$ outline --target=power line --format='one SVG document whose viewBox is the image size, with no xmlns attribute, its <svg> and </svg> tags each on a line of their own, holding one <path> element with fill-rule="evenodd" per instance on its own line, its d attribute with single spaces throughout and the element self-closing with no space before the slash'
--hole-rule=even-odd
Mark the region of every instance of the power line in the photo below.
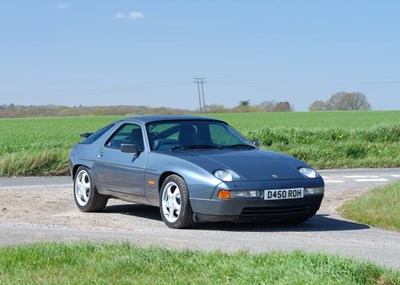
<svg viewBox="0 0 400 285">
<path fill-rule="evenodd" d="M 198 93 L 199 99 L 199 105 L 200 113 L 206 113 L 206 108 L 204 92 L 203 84 L 206 83 L 205 78 L 206 77 L 200 77 L 202 78 L 196 77 L 194 77 L 195 81 L 193 83 L 197 84 Z"/>
</svg>

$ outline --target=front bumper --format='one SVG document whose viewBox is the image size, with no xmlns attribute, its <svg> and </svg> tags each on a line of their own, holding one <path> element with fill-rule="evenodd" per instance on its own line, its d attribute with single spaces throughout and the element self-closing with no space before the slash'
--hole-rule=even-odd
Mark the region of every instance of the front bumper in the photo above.
<svg viewBox="0 0 400 285">
<path fill-rule="evenodd" d="M 243 219 L 276 220 L 282 220 L 296 218 L 302 218 L 306 219 L 314 215 L 319 209 L 324 195 L 310 195 L 300 199 L 279 200 L 267 201 L 261 198 L 259 199 L 234 199 L 230 200 L 210 199 L 191 199 L 190 201 L 194 214 L 195 220 L 199 222 L 214 221 L 237 221 Z"/>
</svg>

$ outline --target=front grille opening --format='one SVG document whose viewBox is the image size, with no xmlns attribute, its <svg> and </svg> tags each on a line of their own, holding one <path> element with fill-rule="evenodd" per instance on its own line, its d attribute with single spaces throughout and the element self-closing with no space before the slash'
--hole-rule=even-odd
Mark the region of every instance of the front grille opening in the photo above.
<svg viewBox="0 0 400 285">
<path fill-rule="evenodd" d="M 300 206 L 296 206 L 278 207 L 249 207 L 243 208 L 242 213 L 241 211 L 241 216 L 246 217 L 252 217 L 273 216 L 281 215 L 302 214 L 306 214 L 310 212 L 310 205 L 304 205 Z"/>
</svg>

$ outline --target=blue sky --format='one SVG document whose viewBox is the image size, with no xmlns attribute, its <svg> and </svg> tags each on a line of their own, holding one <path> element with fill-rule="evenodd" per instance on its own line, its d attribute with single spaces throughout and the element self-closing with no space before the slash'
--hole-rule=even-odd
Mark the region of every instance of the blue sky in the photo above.
<svg viewBox="0 0 400 285">
<path fill-rule="evenodd" d="M 197 86 L 193 82 L 193 77 L 205 77 L 207 82 L 204 86 L 206 104 L 221 104 L 231 108 L 243 100 L 251 100 L 251 104 L 258 104 L 264 101 L 289 101 L 297 111 L 304 111 L 316 100 L 328 100 L 332 94 L 341 91 L 365 93 L 374 110 L 400 109 L 400 1 L 378 0 L 261 1 L 207 0 L 200 1 L 152 0 L 133 1 L 123 0 L 104 1 L 76 0 L 57 1 L 3 0 L 0 5 L 0 104 L 36 105 L 51 104 L 72 106 L 117 105 L 145 105 L 155 107 L 198 108 Z"/>
</svg>

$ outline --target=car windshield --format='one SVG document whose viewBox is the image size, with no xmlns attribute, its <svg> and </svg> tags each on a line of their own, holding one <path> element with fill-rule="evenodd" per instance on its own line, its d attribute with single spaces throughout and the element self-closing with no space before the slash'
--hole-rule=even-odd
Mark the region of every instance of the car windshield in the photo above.
<svg viewBox="0 0 400 285">
<path fill-rule="evenodd" d="M 225 148 L 244 149 L 252 149 L 256 147 L 246 139 L 239 133 L 227 124 L 219 121 L 195 120 L 179 120 L 175 121 L 169 121 L 155 122 L 147 124 L 147 130 L 152 150 L 169 150 L 190 149 L 194 150 L 205 149 L 221 149 Z"/>
</svg>

